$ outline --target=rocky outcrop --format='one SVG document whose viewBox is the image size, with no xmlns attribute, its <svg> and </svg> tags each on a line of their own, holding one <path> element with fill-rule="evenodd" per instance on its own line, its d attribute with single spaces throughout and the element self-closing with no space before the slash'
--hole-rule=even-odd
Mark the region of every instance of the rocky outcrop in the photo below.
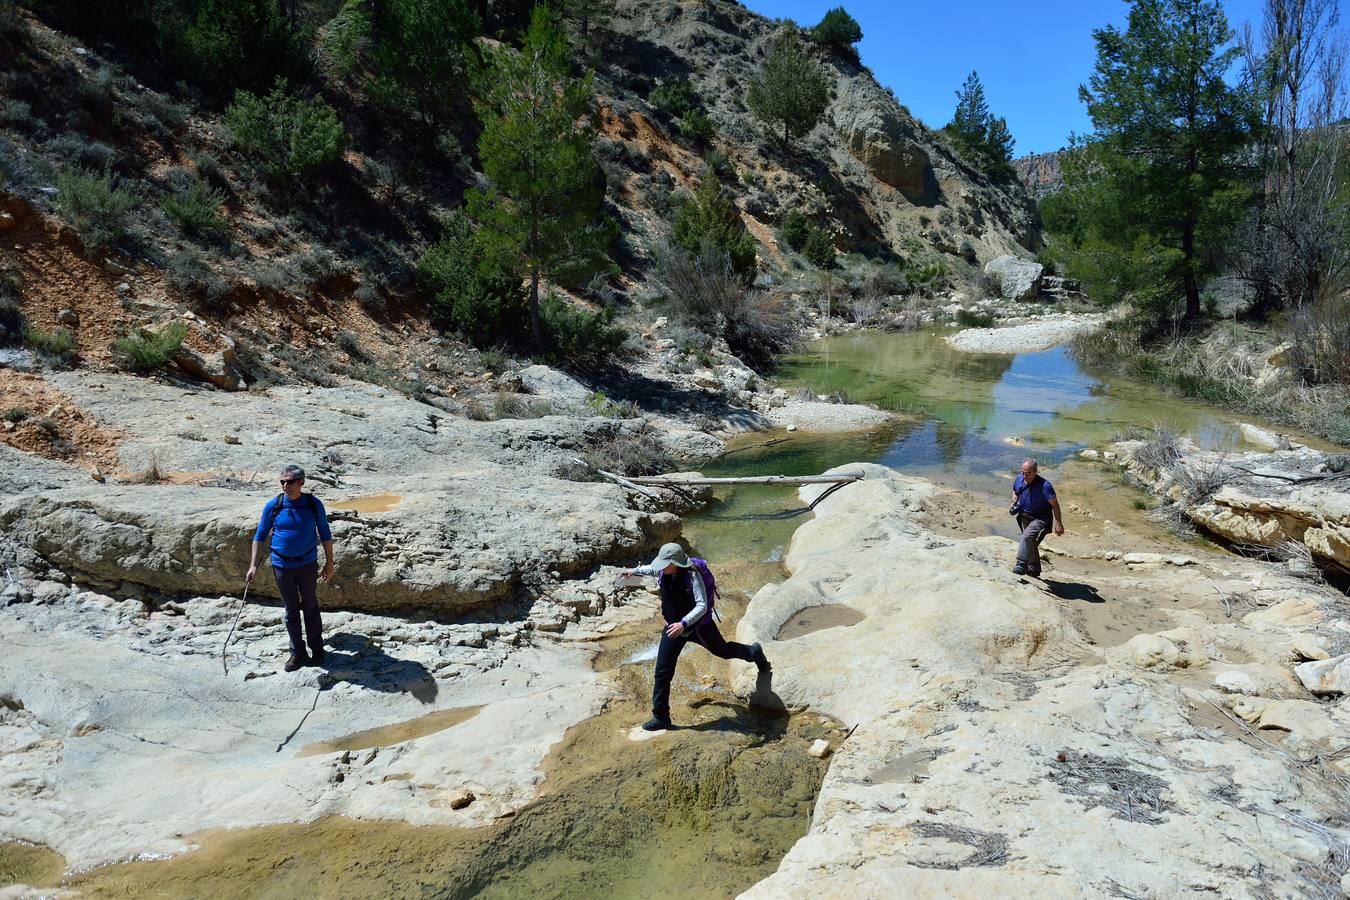
<svg viewBox="0 0 1350 900">
<path fill-rule="evenodd" d="M 745 894 L 753 899 L 788 896 L 1168 896 L 1206 889 L 1232 896 L 1297 895 L 1338 883 L 1343 864 L 1326 865 L 1349 835 L 1336 818 L 1344 805 L 1342 762 L 1325 778 L 1300 763 L 1341 745 L 1350 725 L 1350 710 L 1313 703 L 1292 676 L 1290 647 L 1306 645 L 1306 629 L 1332 627 L 1337 595 L 1271 573 L 1260 564 L 1222 557 L 1192 558 L 1186 566 L 1103 566 L 1085 538 L 1057 540 L 1046 592 L 1009 574 L 1011 542 L 1002 538 L 947 538 L 926 528 L 922 511 L 939 493 L 935 486 L 866 465 L 867 479 L 834 492 L 796 533 L 785 559 L 791 577 L 756 594 L 738 629 L 738 639 L 763 641 L 775 672 L 741 688 L 762 703 L 811 708 L 841 717 L 854 731 L 835 749 L 810 828 L 772 875 Z M 1089 641 L 1081 598 L 1100 594 L 1116 603 L 1113 631 L 1126 622 L 1118 598 L 1140 593 L 1166 608 L 1172 599 L 1214 597 L 1214 584 L 1231 593 L 1275 589 L 1268 606 L 1237 621 L 1214 599 L 1163 612 L 1178 626 L 1158 634 L 1119 635 L 1109 645 Z M 782 624 L 800 610 L 840 604 L 866 616 L 859 623 L 775 641 Z M 805 502 L 820 492 L 811 486 L 800 493 Z"/>
<path fill-rule="evenodd" d="M 1350 572 L 1350 474 L 1344 470 L 1344 457 L 1277 440 L 1273 435 L 1268 442 L 1282 444 L 1289 449 L 1238 455 L 1202 450 L 1190 441 L 1180 441 L 1169 454 L 1170 464 L 1158 466 L 1158 454 L 1144 441 L 1121 442 L 1114 447 L 1130 473 L 1151 490 L 1184 507 L 1185 514 L 1193 523 L 1235 544 L 1277 549 L 1299 543 L 1322 564 Z M 1196 484 L 1205 486 L 1199 497 L 1195 495 Z"/>
<path fill-rule="evenodd" d="M 912 203 L 927 206 L 934 204 L 938 198 L 937 184 L 928 155 L 917 143 L 912 125 L 901 118 L 899 111 L 876 86 L 862 79 L 847 79 L 842 82 L 832 108 L 833 127 L 844 141 L 849 151 L 878 180 L 898 190 Z"/>
<path fill-rule="evenodd" d="M 1093 315 L 1042 316 L 1023 323 L 987 328 L 970 328 L 944 337 L 945 341 L 958 350 L 981 353 L 1013 353 L 1036 352 L 1067 343 L 1078 335 L 1099 327 L 1104 320 L 1103 316 Z"/>
<path fill-rule="evenodd" d="M 1057 190 L 1062 183 L 1061 159 L 1066 151 L 1061 150 L 1049 153 L 1031 154 L 1013 160 L 1013 167 L 1018 179 L 1036 199 L 1040 199 Z"/>
<path fill-rule="evenodd" d="M 1004 300 L 1033 300 L 1038 294 L 1043 268 L 1041 264 L 1010 255 L 1005 255 L 989 261 L 984 267 L 984 273 L 998 285 L 999 293 Z"/>
<path fill-rule="evenodd" d="M 71 373 L 53 377 L 81 408 L 128 435 L 116 451 L 130 479 L 162 483 L 98 483 L 74 466 L 38 465 L 27 455 L 2 447 L 7 488 L 0 497 L 0 525 L 7 540 L 39 555 L 47 564 L 106 591 L 137 585 L 170 592 L 230 592 L 240 587 L 262 503 L 277 493 L 273 473 L 289 461 L 309 472 L 309 487 L 329 506 L 339 559 L 330 602 L 357 608 L 432 606 L 453 612 L 509 597 L 523 579 L 580 573 L 602 561 L 636 556 L 679 535 L 678 517 L 613 484 L 567 480 L 556 476 L 580 451 L 642 423 L 608 419 L 551 418 L 481 422 L 447 418 L 428 406 L 370 386 L 326 389 L 279 388 L 267 393 L 186 395 L 172 387 L 119 376 L 98 377 Z M 396 503 L 377 514 L 339 510 L 340 501 L 373 494 L 395 495 Z M 254 587 L 265 596 L 276 590 L 265 576 Z"/>
</svg>

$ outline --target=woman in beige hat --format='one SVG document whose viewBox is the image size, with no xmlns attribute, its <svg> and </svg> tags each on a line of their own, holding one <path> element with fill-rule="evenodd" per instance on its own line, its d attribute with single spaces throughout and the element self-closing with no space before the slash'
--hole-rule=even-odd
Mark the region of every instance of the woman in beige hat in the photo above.
<svg viewBox="0 0 1350 900">
<path fill-rule="evenodd" d="M 748 645 L 725 640 L 713 619 L 712 608 L 716 593 L 715 583 L 705 561 L 696 558 L 691 560 L 678 542 L 664 544 L 651 564 L 624 571 L 623 577 L 634 575 L 659 576 L 662 611 L 666 626 L 661 637 L 657 655 L 652 709 L 653 717 L 642 726 L 645 730 L 656 731 L 671 728 L 669 704 L 670 685 L 680 653 L 691 640 L 719 657 L 754 662 L 761 672 L 772 671 L 759 643 Z"/>
</svg>

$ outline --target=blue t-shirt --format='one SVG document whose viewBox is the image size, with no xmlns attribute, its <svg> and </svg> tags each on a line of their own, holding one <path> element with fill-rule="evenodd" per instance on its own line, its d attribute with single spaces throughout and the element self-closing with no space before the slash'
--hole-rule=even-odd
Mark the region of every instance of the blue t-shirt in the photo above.
<svg viewBox="0 0 1350 900">
<path fill-rule="evenodd" d="M 1023 513 L 1038 518 L 1048 520 L 1052 518 L 1052 512 L 1051 501 L 1055 499 L 1056 494 L 1052 484 L 1043 477 L 1039 477 L 1031 487 L 1027 488 L 1025 478 L 1019 473 L 1014 482 L 1013 489 L 1018 495 L 1020 508 Z"/>
<path fill-rule="evenodd" d="M 271 565 L 280 568 L 294 568 L 316 562 L 319 541 L 331 541 L 332 537 L 324 508 L 320 500 L 312 494 L 303 494 L 298 501 L 292 501 L 283 494 L 271 499 L 265 506 L 253 540 L 262 542 L 270 529 L 272 533 L 271 548 Z M 282 507 L 273 520 L 273 512 L 279 502 Z"/>
</svg>

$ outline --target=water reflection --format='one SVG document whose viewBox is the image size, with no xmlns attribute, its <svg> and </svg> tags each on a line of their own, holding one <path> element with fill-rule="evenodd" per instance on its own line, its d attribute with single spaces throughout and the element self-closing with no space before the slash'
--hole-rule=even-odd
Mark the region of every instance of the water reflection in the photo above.
<svg viewBox="0 0 1350 900">
<path fill-rule="evenodd" d="M 1203 405 L 1166 396 L 1155 387 L 1112 376 L 1096 376 L 1080 368 L 1065 347 L 1017 355 L 968 354 L 950 347 L 937 330 L 900 334 L 857 334 L 826 339 L 785 360 L 778 381 L 789 390 L 804 386 L 821 395 L 843 390 L 854 400 L 912 413 L 915 419 L 864 435 L 795 435 L 766 447 L 746 447 L 704 468 L 711 475 L 813 474 L 847 462 L 873 461 L 905 473 L 1000 498 L 1022 458 L 1033 454 L 1049 468 L 1086 447 L 1107 443 L 1133 427 L 1165 423 L 1205 446 L 1241 446 L 1242 435 L 1229 415 Z M 707 558 L 748 561 L 738 575 L 749 591 L 782 576 L 769 551 L 786 543 L 802 519 L 772 517 L 800 506 L 794 489 L 746 485 L 720 492 L 721 503 L 686 522 L 687 535 Z"/>
</svg>

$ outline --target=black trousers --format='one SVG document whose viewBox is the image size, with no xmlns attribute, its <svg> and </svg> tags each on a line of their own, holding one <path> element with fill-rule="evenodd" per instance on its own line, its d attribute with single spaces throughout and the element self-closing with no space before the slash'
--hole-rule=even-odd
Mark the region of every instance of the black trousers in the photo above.
<svg viewBox="0 0 1350 900">
<path fill-rule="evenodd" d="M 753 662 L 753 658 L 750 648 L 746 645 L 725 640 L 713 621 L 685 632 L 679 637 L 673 638 L 663 632 L 659 645 L 656 663 L 652 710 L 655 717 L 668 722 L 670 718 L 669 701 L 670 688 L 679 655 L 689 642 L 697 643 L 719 658 L 736 659 Z"/>
<path fill-rule="evenodd" d="M 284 621 L 289 637 L 291 654 L 305 656 L 305 643 L 302 639 L 301 617 L 311 653 L 323 652 L 323 642 L 320 613 L 317 598 L 318 560 L 302 566 L 283 568 L 272 566 L 278 588 L 284 603 Z"/>
</svg>

